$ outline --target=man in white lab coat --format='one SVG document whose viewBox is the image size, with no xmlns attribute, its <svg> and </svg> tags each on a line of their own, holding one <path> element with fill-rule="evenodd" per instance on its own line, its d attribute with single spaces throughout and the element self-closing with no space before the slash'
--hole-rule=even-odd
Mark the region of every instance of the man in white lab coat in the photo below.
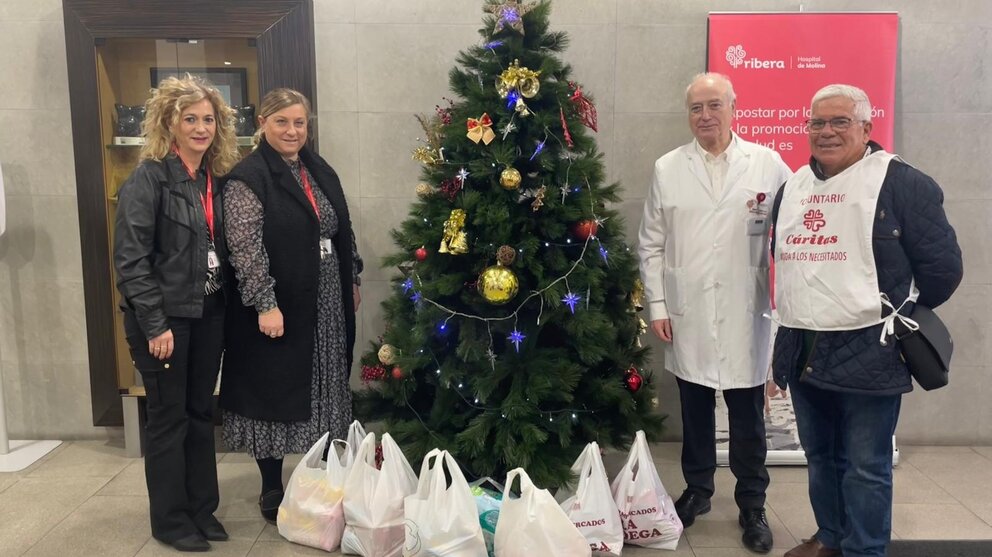
<svg viewBox="0 0 992 557">
<path fill-rule="evenodd" d="M 736 96 L 727 77 L 710 73 L 697 76 L 685 91 L 689 125 L 695 140 L 658 158 L 639 233 L 640 269 L 650 313 L 652 331 L 666 343 L 665 366 L 678 378 L 683 426 L 682 470 L 688 487 L 675 504 L 685 528 L 711 509 L 716 461 L 715 434 L 715 391 L 721 390 L 729 411 L 731 469 L 737 479 L 735 495 L 745 547 L 763 554 L 771 549 L 772 537 L 764 511 L 765 494 L 769 479 L 765 466 L 766 446 L 763 412 L 763 393 L 769 362 L 768 224 L 773 195 L 792 173 L 775 151 L 743 140 L 731 131 Z"/>
</svg>

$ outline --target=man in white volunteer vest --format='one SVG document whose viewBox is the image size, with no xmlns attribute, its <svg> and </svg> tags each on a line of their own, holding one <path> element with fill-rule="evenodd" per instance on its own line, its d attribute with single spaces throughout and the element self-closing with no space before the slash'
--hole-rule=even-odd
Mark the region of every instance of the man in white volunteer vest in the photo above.
<svg viewBox="0 0 992 557">
<path fill-rule="evenodd" d="M 721 390 L 729 410 L 731 469 L 737 479 L 735 495 L 745 547 L 764 554 L 772 548 L 772 535 L 765 516 L 764 503 L 769 478 L 765 467 L 766 447 L 763 405 L 769 358 L 768 232 L 772 195 L 792 173 L 773 150 L 745 141 L 731 132 L 736 96 L 727 77 L 709 72 L 696 77 L 686 90 L 688 121 L 695 140 L 657 159 L 639 233 L 640 269 L 650 313 L 652 331 L 666 343 L 665 367 L 676 376 L 680 394 L 683 429 L 682 467 L 687 486 L 675 507 L 685 527 L 692 525 L 696 516 L 710 511 L 716 464 L 715 423 L 715 392 Z"/>
<path fill-rule="evenodd" d="M 948 299 L 962 279 L 961 251 L 942 207 L 943 195 L 936 182 L 871 141 L 871 105 L 865 91 L 849 85 L 828 85 L 814 95 L 807 127 L 812 158 L 778 192 L 773 209 L 774 298 L 775 316 L 780 325 L 775 342 L 773 372 L 776 383 L 791 390 L 800 438 L 808 461 L 809 493 L 818 529 L 812 538 L 786 553 L 786 557 L 885 556 L 891 532 L 892 490 L 892 442 L 903 393 L 912 390 L 910 374 L 901 358 L 897 339 L 892 335 L 897 319 L 912 329 L 911 315 L 915 302 L 933 308 Z"/>
</svg>

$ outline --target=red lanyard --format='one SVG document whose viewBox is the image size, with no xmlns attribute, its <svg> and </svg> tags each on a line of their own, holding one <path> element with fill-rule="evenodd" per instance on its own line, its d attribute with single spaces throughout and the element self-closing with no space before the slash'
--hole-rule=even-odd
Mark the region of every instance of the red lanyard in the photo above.
<svg viewBox="0 0 992 557">
<path fill-rule="evenodd" d="M 312 206 L 318 219 L 320 219 L 320 213 L 313 191 L 311 184 L 307 175 L 306 169 L 301 164 L 300 173 L 304 191 Z"/>
<path fill-rule="evenodd" d="M 211 241 L 215 238 L 214 231 L 214 216 L 212 194 L 212 176 L 208 167 L 206 170 L 206 195 L 200 194 L 201 203 L 203 206 Z M 196 172 L 188 166 L 186 164 L 179 155 L 178 150 L 174 146 L 173 150 L 187 172 L 191 179 L 196 180 Z"/>
</svg>

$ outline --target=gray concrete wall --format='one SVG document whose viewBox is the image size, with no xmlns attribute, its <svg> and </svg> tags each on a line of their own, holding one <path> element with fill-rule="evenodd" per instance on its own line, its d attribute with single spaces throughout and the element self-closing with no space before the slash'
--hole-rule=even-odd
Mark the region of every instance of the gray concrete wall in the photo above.
<svg viewBox="0 0 992 557">
<path fill-rule="evenodd" d="M 7 189 L 8 232 L 0 241 L 0 370 L 3 374 L 12 437 L 97 437 L 118 434 L 91 425 L 79 238 L 60 0 L 0 1 L 0 160 Z M 895 150 L 936 179 L 945 190 L 947 211 L 958 232 L 965 255 L 965 280 L 955 297 L 942 309 L 958 344 L 951 386 L 940 391 L 907 395 L 898 434 L 903 442 L 992 444 L 992 384 L 989 377 L 992 270 L 987 240 L 992 234 L 992 185 L 985 159 L 992 150 L 992 67 L 992 3 L 984 0 L 898 1 L 813 0 L 801 4 L 806 11 L 895 10 L 901 14 Z M 318 88 L 321 150 L 340 173 L 357 227 L 360 249 L 366 260 L 358 347 L 379 335 L 383 325 L 378 304 L 387 294 L 390 270 L 376 268 L 380 257 L 394 250 L 387 231 L 406 217 L 420 169 L 408 156 L 421 132 L 412 114 L 429 112 L 448 92 L 447 73 L 458 51 L 478 41 L 482 2 L 464 0 L 315 0 Z M 564 55 L 587 91 L 596 96 L 601 128 L 597 136 L 611 179 L 621 180 L 627 192 L 622 206 L 632 241 L 655 158 L 690 138 L 681 101 L 686 82 L 704 67 L 706 16 L 709 11 L 798 11 L 801 3 L 775 0 L 726 1 L 672 0 L 557 0 L 552 27 L 570 32 L 573 44 Z M 663 372 L 658 387 L 662 409 L 671 415 L 667 437 L 679 437 L 678 401 L 673 379 Z"/>
</svg>

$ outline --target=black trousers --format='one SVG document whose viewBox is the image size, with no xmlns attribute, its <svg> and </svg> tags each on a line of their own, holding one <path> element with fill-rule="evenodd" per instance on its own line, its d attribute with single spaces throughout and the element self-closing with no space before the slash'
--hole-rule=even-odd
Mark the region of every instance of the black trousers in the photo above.
<svg viewBox="0 0 992 557">
<path fill-rule="evenodd" d="M 149 496 L 151 529 L 155 538 L 168 543 L 197 532 L 197 526 L 208 526 L 219 502 L 214 436 L 213 395 L 220 365 L 223 344 L 224 294 L 218 292 L 205 298 L 203 316 L 199 319 L 169 318 L 169 324 L 174 336 L 174 350 L 171 358 L 163 361 L 152 357 L 148 349 L 148 342 L 131 312 L 125 312 L 125 330 L 132 358 L 145 384 L 147 416 L 145 427 L 146 437 L 145 470 Z"/>
<path fill-rule="evenodd" d="M 731 389 L 722 391 L 728 408 L 730 441 L 729 454 L 730 467 L 737 480 L 734 499 L 741 510 L 760 508 L 764 506 L 769 478 L 765 464 L 767 451 L 764 416 L 764 384 L 753 388 Z M 714 476 L 716 467 L 715 414 L 715 390 L 707 387 L 677 378 L 680 394 L 683 435 L 681 463 L 688 490 L 708 498 L 714 494 Z"/>
</svg>

